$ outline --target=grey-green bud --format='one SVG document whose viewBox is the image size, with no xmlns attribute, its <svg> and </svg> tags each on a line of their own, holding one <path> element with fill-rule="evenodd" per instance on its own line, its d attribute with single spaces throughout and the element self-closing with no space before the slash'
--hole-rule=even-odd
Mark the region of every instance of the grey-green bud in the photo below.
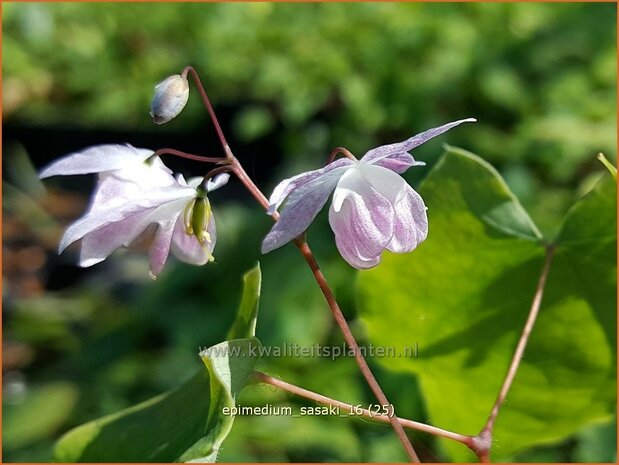
<svg viewBox="0 0 619 465">
<path fill-rule="evenodd" d="M 184 108 L 188 100 L 189 92 L 189 84 L 187 79 L 178 74 L 170 76 L 155 86 L 155 94 L 152 101 L 150 114 L 156 124 L 163 124 L 175 118 Z"/>
</svg>

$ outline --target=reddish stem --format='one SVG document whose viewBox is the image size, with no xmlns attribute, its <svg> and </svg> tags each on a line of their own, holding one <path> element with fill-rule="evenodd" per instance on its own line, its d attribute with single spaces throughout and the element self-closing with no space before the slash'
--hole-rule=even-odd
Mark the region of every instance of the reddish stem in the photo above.
<svg viewBox="0 0 619 465">
<path fill-rule="evenodd" d="M 537 318 L 541 304 L 547 279 L 554 254 L 554 247 L 550 244 L 546 249 L 545 259 L 542 271 L 538 281 L 528 316 L 501 388 L 486 422 L 480 433 L 474 438 L 476 443 L 473 449 L 477 454 L 481 462 L 485 463 L 490 461 L 490 449 L 492 442 L 492 434 L 496 419 L 514 380 L 517 372 L 530 336 Z"/>
<path fill-rule="evenodd" d="M 328 159 L 327 164 L 329 164 L 334 161 L 338 154 L 341 154 L 350 159 L 357 162 L 357 158 L 347 149 L 343 147 L 335 147 L 331 152 Z"/>
<path fill-rule="evenodd" d="M 203 103 L 210 116 L 214 126 L 227 158 L 231 158 L 232 154 L 211 103 L 204 88 L 200 78 L 196 70 L 191 66 L 186 66 L 180 75 L 184 78 L 186 78 L 188 73 L 190 73 L 198 90 Z"/>
<path fill-rule="evenodd" d="M 376 414 L 366 409 L 358 409 L 354 406 L 322 395 L 308 390 L 260 372 L 255 372 L 254 375 L 256 380 L 273 386 L 299 396 L 309 399 L 318 403 L 337 407 L 348 412 L 359 412 L 361 416 L 384 423 L 390 423 L 389 415 Z M 444 437 L 461 443 L 470 447 L 472 443 L 472 437 L 453 432 L 407 419 L 397 418 L 403 427 Z"/>
<path fill-rule="evenodd" d="M 227 159 L 223 157 L 206 157 L 185 152 L 169 148 L 163 148 L 154 152 L 153 157 L 168 154 L 200 162 L 207 163 L 213 163 L 218 164 L 227 163 Z"/>
</svg>

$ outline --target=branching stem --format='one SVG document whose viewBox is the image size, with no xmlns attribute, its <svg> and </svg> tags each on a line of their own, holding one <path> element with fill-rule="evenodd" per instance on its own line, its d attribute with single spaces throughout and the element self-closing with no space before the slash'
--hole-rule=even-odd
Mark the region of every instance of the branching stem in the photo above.
<svg viewBox="0 0 619 465">
<path fill-rule="evenodd" d="M 360 349 L 327 281 L 319 267 L 308 244 L 303 238 L 299 237 L 294 241 L 311 269 L 316 280 L 349 347 L 354 351 L 356 361 L 365 379 L 381 405 L 387 406 L 391 405 L 370 369 L 362 354 Z M 269 205 L 268 200 L 247 174 L 238 160 L 233 154 L 224 137 L 215 114 L 197 73 L 193 67 L 187 66 L 183 72 L 183 77 L 190 71 L 199 89 L 203 102 L 208 111 L 220 137 L 221 142 L 226 152 L 226 158 L 230 165 L 233 172 L 263 208 L 267 210 Z M 420 461 L 413 447 L 402 426 L 397 419 L 394 417 L 389 419 L 392 426 L 404 448 L 410 460 L 414 462 Z M 278 213 L 274 212 L 271 216 L 276 222 L 279 217 Z"/>
<path fill-rule="evenodd" d="M 256 381 L 268 384 L 288 392 L 324 405 L 333 406 L 337 407 L 347 412 L 353 412 L 357 413 L 361 416 L 367 418 L 383 423 L 390 423 L 390 417 L 387 415 L 381 415 L 373 413 L 366 409 L 360 409 L 350 404 L 333 399 L 270 376 L 260 372 L 256 372 L 254 376 Z M 397 419 L 403 427 L 439 436 L 459 442 L 467 446 L 471 447 L 473 443 L 473 437 L 453 432 L 411 420 L 400 418 Z"/>
</svg>

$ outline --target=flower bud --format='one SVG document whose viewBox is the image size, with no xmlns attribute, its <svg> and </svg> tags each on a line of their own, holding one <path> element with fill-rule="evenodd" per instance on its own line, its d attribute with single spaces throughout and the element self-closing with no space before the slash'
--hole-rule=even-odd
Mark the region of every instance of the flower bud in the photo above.
<svg viewBox="0 0 619 465">
<path fill-rule="evenodd" d="M 155 94 L 152 101 L 150 114 L 156 124 L 163 124 L 175 118 L 183 109 L 188 101 L 189 91 L 189 84 L 186 78 L 177 74 L 170 76 L 155 86 Z"/>
</svg>

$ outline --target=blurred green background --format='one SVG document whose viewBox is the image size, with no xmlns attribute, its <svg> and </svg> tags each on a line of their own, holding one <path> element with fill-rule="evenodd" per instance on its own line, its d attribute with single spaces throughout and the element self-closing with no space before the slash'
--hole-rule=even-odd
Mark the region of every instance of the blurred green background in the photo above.
<svg viewBox="0 0 619 465">
<path fill-rule="evenodd" d="M 191 63 L 200 73 L 234 151 L 263 190 L 268 192 L 281 178 L 321 166 L 334 146 L 345 146 L 359 156 L 376 145 L 398 141 L 422 130 L 464 117 L 477 117 L 478 124 L 463 126 L 416 150 L 415 156 L 432 166 L 445 142 L 479 154 L 499 170 L 541 229 L 552 236 L 566 210 L 604 169 L 594 157 L 600 151 L 616 162 L 616 4 L 602 4 L 78 4 L 13 3 L 3 5 L 3 452 L 5 461 L 49 461 L 53 443 L 63 432 L 90 419 L 127 407 L 175 386 L 201 368 L 197 349 L 223 340 L 239 300 L 240 276 L 260 258 L 265 279 L 257 334 L 265 345 L 341 343 L 324 301 L 298 253 L 289 246 L 261 258 L 258 244 L 269 228 L 269 219 L 236 184 L 211 195 L 219 230 L 215 264 L 197 268 L 171 262 L 156 284 L 149 280 L 145 255 L 119 252 L 94 269 L 76 269 L 76 248 L 57 258 L 55 252 L 62 230 L 84 210 L 93 180 L 83 177 L 37 182 L 35 170 L 63 154 L 94 144 L 124 142 L 154 149 L 166 146 L 213 156 L 221 153 L 207 115 L 194 94 L 182 115 L 164 127 L 154 126 L 147 114 L 154 84 Z M 222 451 L 221 461 L 396 461 L 405 459 L 389 427 L 334 418 L 239 417 Z M 351 359 L 285 358 L 261 360 L 261 370 L 312 390 L 353 403 L 368 404 L 373 400 Z M 562 443 L 524 451 L 511 459 L 518 461 L 615 461 L 615 426 L 588 427 Z M 355 320 L 354 272 L 338 257 L 324 212 L 309 231 L 309 240 L 360 340 L 365 331 Z M 412 376 L 388 372 L 372 362 L 380 382 L 401 416 L 428 421 L 423 399 Z M 303 401 L 265 387 L 249 387 L 238 401 L 243 405 L 284 404 L 304 405 Z M 430 436 L 411 434 L 420 455 L 429 462 L 448 458 Z M 201 174 L 202 167 L 179 160 L 165 161 L 189 175 Z M 419 168 L 405 176 L 414 186 L 429 170 Z"/>
</svg>

